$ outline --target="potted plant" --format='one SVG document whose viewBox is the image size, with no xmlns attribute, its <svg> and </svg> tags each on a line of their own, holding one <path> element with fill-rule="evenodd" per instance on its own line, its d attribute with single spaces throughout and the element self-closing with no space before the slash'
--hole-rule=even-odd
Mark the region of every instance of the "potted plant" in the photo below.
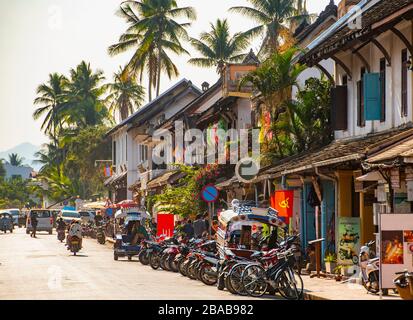
<svg viewBox="0 0 413 320">
<path fill-rule="evenodd" d="M 335 269 L 336 269 L 337 263 L 337 258 L 335 254 L 331 253 L 330 253 L 326 255 L 324 260 L 325 262 L 325 266 L 327 274 L 328 273 L 333 274 Z"/>
</svg>

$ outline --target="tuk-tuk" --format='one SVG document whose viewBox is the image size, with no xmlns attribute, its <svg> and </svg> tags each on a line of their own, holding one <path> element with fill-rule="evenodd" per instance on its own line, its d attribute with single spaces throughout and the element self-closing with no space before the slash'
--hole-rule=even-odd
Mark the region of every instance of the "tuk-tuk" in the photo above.
<svg viewBox="0 0 413 320">
<path fill-rule="evenodd" d="M 1 214 L 0 212 L 0 230 L 4 232 L 5 233 L 7 233 L 7 230 L 11 232 L 12 234 L 14 226 L 13 221 L 13 217 L 10 213 L 6 212 L 2 212 Z"/>
<path fill-rule="evenodd" d="M 258 249 L 254 240 L 254 235 L 260 228 L 266 225 L 270 228 L 281 228 L 286 230 L 287 226 L 278 216 L 278 212 L 272 208 L 259 208 L 249 203 L 243 204 L 237 200 L 232 202 L 232 208 L 221 213 L 218 218 L 219 223 L 217 233 L 217 241 L 220 255 L 223 259 L 226 249 L 230 249 L 234 254 L 241 257 L 248 258 Z"/>
<path fill-rule="evenodd" d="M 140 221 L 142 224 L 144 219 L 149 219 L 150 215 L 146 211 L 142 210 L 132 210 L 130 208 L 119 210 L 115 215 L 115 223 L 119 225 L 119 220 L 124 221 L 122 227 L 120 232 L 116 234 L 115 238 L 114 251 L 114 260 L 118 260 L 119 257 L 128 257 L 128 260 L 132 260 L 132 257 L 139 255 L 141 247 L 140 243 L 138 244 L 131 245 L 133 233 L 131 232 L 128 233 L 128 226 L 136 221 Z"/>
</svg>

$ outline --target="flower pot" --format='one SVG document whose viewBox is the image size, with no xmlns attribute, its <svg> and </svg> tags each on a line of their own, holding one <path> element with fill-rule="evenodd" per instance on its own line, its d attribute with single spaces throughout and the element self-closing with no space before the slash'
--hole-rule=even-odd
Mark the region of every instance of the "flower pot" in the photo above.
<svg viewBox="0 0 413 320">
<path fill-rule="evenodd" d="M 332 274 L 334 273 L 334 269 L 336 268 L 337 264 L 334 262 L 325 262 L 325 266 L 326 272 Z"/>
</svg>

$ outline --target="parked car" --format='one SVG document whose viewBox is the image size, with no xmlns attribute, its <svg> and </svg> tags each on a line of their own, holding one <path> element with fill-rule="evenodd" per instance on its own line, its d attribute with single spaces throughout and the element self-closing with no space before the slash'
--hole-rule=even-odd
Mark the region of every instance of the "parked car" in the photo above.
<svg viewBox="0 0 413 320">
<path fill-rule="evenodd" d="M 81 222 L 85 224 L 89 223 L 94 221 L 94 214 L 90 211 L 79 211 L 80 216 L 81 218 Z"/>
<path fill-rule="evenodd" d="M 80 221 L 81 220 L 81 216 L 78 211 L 65 210 L 61 210 L 59 216 L 59 217 L 63 217 L 62 218 L 65 223 L 69 224 L 74 220 Z"/>
<path fill-rule="evenodd" d="M 37 231 L 46 231 L 50 233 L 48 234 L 52 234 L 53 228 L 53 217 L 51 211 L 46 209 L 31 209 L 29 213 L 27 218 L 26 227 L 26 233 L 28 234 L 32 231 L 31 218 L 35 212 L 37 215 L 38 224 L 37 227 Z"/>
</svg>

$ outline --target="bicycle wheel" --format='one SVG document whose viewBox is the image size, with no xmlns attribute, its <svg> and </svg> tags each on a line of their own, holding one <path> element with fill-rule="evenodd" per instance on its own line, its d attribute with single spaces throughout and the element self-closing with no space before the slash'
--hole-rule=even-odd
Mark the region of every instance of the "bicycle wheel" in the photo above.
<svg viewBox="0 0 413 320">
<path fill-rule="evenodd" d="M 239 264 L 234 265 L 231 269 L 227 277 L 229 278 L 229 287 L 238 294 L 244 296 L 248 295 L 243 286 L 242 279 L 242 275 L 244 270 L 248 264 L 243 263 L 239 263 Z"/>
<path fill-rule="evenodd" d="M 268 286 L 267 278 L 265 269 L 261 265 L 251 264 L 246 267 L 242 274 L 242 284 L 244 289 L 248 295 L 255 297 L 261 297 L 267 292 Z"/>
<path fill-rule="evenodd" d="M 298 300 L 302 299 L 303 295 L 303 282 L 301 277 L 298 273 L 293 271 L 291 268 L 288 268 L 283 270 L 278 274 L 276 282 L 278 290 L 282 296 L 286 299 L 291 300 Z"/>
</svg>

